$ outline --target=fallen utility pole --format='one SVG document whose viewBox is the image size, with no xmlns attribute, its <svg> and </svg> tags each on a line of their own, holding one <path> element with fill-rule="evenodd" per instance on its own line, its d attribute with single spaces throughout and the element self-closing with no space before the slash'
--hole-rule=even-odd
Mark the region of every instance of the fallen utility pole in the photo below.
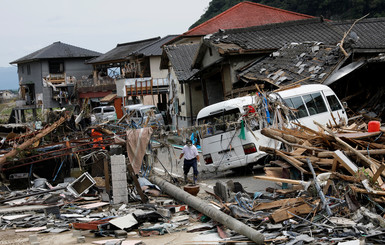
<svg viewBox="0 0 385 245">
<path fill-rule="evenodd" d="M 67 118 L 68 117 L 62 117 L 57 121 L 55 122 L 50 126 L 45 129 L 44 129 L 34 137 L 26 141 L 20 145 L 16 147 L 9 152 L 3 155 L 0 159 L 0 171 L 3 172 L 2 168 L 4 164 L 7 160 L 7 158 L 11 158 L 15 156 L 21 151 L 25 150 L 28 147 L 48 134 L 54 130 L 63 123 L 64 123 Z"/>
<path fill-rule="evenodd" d="M 213 207 L 208 203 L 186 192 L 172 184 L 161 178 L 156 176 L 151 176 L 150 181 L 157 185 L 165 192 L 175 198 L 185 203 L 193 208 L 198 211 L 208 216 L 214 220 L 222 224 L 236 232 L 247 237 L 253 241 L 258 244 L 264 244 L 264 236 L 259 232 L 236 219 L 220 211 Z"/>
</svg>

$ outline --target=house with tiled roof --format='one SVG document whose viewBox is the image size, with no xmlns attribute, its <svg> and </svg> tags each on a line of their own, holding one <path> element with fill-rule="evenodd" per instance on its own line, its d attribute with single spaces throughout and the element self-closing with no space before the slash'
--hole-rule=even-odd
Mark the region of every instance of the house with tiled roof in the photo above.
<svg viewBox="0 0 385 245">
<path fill-rule="evenodd" d="M 102 102 L 111 102 L 114 100 L 115 107 L 118 112 L 118 117 L 122 116 L 124 112 L 120 107 L 132 103 L 155 104 L 161 110 L 166 110 L 168 88 L 169 84 L 167 78 L 168 74 L 167 69 L 164 70 L 160 69 L 160 59 L 162 52 L 162 45 L 167 42 L 176 37 L 178 35 L 169 35 L 162 38 L 158 37 L 126 43 L 118 44 L 115 48 L 96 58 L 87 62 L 94 66 L 94 78 L 93 87 L 85 87 L 80 90 L 80 97 L 85 98 L 90 97 Z M 113 91 L 109 90 L 99 91 L 101 86 L 105 84 L 114 87 Z M 117 96 L 110 96 L 111 92 Z"/>
<path fill-rule="evenodd" d="M 192 57 L 183 57 L 183 62 L 189 60 L 189 66 L 185 66 L 179 71 L 180 67 L 179 60 L 175 59 L 174 55 L 170 55 L 173 51 L 177 52 L 177 57 L 190 45 L 179 48 L 175 45 L 186 44 L 199 44 L 204 36 L 215 33 L 219 30 L 239 28 L 262 25 L 269 23 L 279 23 L 294 20 L 301 20 L 315 18 L 312 16 L 306 15 L 251 2 L 244 1 L 221 13 L 209 20 L 173 39 L 166 44 L 168 48 L 162 58 L 167 59 L 161 63 L 166 64 L 170 62 L 169 66 L 174 74 L 169 74 L 170 77 L 174 75 L 175 86 L 170 88 L 170 94 L 174 91 L 173 99 L 173 106 L 169 108 L 173 111 L 173 127 L 180 127 L 183 125 L 190 125 L 194 124 L 194 119 L 199 109 L 213 101 L 219 101 L 223 99 L 222 93 L 211 93 L 210 99 L 206 96 L 203 98 L 197 95 L 196 91 L 203 91 L 204 95 L 209 91 L 222 91 L 222 88 L 210 87 L 211 83 L 201 84 L 199 76 L 200 73 L 196 74 L 190 66 L 198 53 L 184 54 Z M 215 73 L 216 75 L 210 78 L 216 81 L 222 79 L 219 73 Z M 190 82 L 187 84 L 187 76 L 197 75 L 191 79 L 193 85 L 190 87 Z M 181 91 L 189 91 L 192 89 L 192 93 L 181 93 Z M 192 107 L 189 106 L 191 100 L 194 100 Z M 192 98 L 186 97 L 186 95 L 193 96 Z M 199 50 L 194 45 L 194 50 Z M 212 60 L 216 60 L 213 56 Z"/>
<path fill-rule="evenodd" d="M 60 107 L 73 103 L 75 99 L 75 87 L 77 79 L 84 77 L 92 76 L 92 66 L 85 62 L 102 54 L 100 53 L 60 42 L 56 42 L 52 44 L 23 57 L 11 62 L 11 64 L 17 64 L 21 96 L 26 104 L 20 108 L 36 108 L 41 105 L 44 109 Z"/>
<path fill-rule="evenodd" d="M 188 44 L 168 45 L 163 47 L 163 53 L 162 57 L 161 68 L 168 69 L 170 82 L 168 111 L 171 118 L 173 129 L 182 128 L 194 125 L 195 119 L 199 111 L 203 107 L 202 94 L 202 87 L 199 79 L 193 80 L 188 80 L 199 70 L 195 69 L 190 69 L 196 52 L 199 47 L 199 44 L 187 43 Z"/>
<path fill-rule="evenodd" d="M 377 82 L 382 80 L 382 72 L 384 68 L 385 36 L 385 18 L 374 18 L 357 21 L 330 21 L 326 22 L 321 19 L 304 20 L 240 29 L 224 30 L 206 38 L 198 51 L 194 61 L 193 67 L 200 70 L 199 74 L 203 84 L 216 87 L 212 92 L 208 91 L 204 96 L 211 102 L 212 94 L 217 94 L 220 88 L 223 93 L 223 99 L 240 96 L 250 92 L 256 91 L 256 84 L 263 89 L 275 89 L 296 84 L 319 83 L 330 85 L 340 98 L 350 100 L 356 98 L 348 103 L 357 110 L 368 106 L 372 108 L 385 108 L 385 104 L 381 106 L 374 106 L 380 101 L 384 101 L 385 86 Z M 222 79 L 214 81 L 211 78 L 215 69 Z M 376 115 L 381 117 L 382 111 Z"/>
<path fill-rule="evenodd" d="M 204 86 L 216 88 L 213 91 L 207 90 L 204 96 L 205 105 L 209 105 L 223 100 L 232 96 L 233 90 L 237 88 L 238 82 L 238 71 L 257 59 L 261 59 L 282 47 L 287 43 L 311 41 L 322 42 L 326 44 L 335 45 L 340 42 L 343 36 L 343 32 L 335 27 L 319 18 L 312 18 L 314 19 L 300 20 L 245 28 L 224 30 L 216 33 L 210 36 L 205 37 L 196 55 L 193 63 L 193 67 L 200 70 L 199 75 L 203 82 Z M 223 91 L 219 96 L 218 91 Z"/>
<path fill-rule="evenodd" d="M 203 36 L 217 32 L 221 29 L 232 29 L 263 25 L 274 23 L 279 23 L 296 20 L 310 19 L 315 17 L 311 16 L 264 5 L 247 1 L 243 1 L 201 24 L 189 30 L 171 41 L 174 43 L 198 42 Z"/>
<path fill-rule="evenodd" d="M 117 96 L 110 96 L 108 95 L 117 93 L 115 79 L 138 76 L 138 72 L 140 68 L 136 66 L 136 62 L 130 58 L 136 51 L 160 39 L 160 37 L 156 37 L 148 39 L 118 44 L 111 50 L 95 58 L 88 61 L 88 64 L 92 65 L 93 69 L 93 78 L 80 82 L 78 88 L 79 98 L 82 100 L 89 99 L 92 107 L 100 105 L 101 100 L 105 97 L 113 99 Z M 119 110 L 119 116 L 122 116 L 121 110 Z M 105 102 L 112 102 L 112 100 L 104 101 Z M 117 109 L 121 108 L 117 105 Z"/>
</svg>

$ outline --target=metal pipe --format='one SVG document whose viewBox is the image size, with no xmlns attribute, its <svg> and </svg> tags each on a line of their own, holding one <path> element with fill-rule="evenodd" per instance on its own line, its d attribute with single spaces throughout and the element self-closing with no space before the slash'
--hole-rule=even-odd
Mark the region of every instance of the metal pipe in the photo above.
<svg viewBox="0 0 385 245">
<path fill-rule="evenodd" d="M 175 198 L 185 203 L 193 208 L 198 211 L 208 216 L 214 220 L 222 224 L 236 232 L 247 237 L 253 241 L 258 244 L 264 244 L 264 236 L 259 232 L 238 220 L 232 217 L 213 207 L 208 203 L 186 192 L 172 184 L 161 178 L 156 176 L 151 176 L 150 179 L 151 182 L 157 185 L 165 192 Z"/>
</svg>

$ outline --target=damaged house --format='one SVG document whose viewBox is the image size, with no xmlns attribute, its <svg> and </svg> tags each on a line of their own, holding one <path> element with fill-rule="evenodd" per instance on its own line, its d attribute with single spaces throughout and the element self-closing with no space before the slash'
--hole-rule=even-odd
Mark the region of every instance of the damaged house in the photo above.
<svg viewBox="0 0 385 245">
<path fill-rule="evenodd" d="M 18 73 L 20 88 L 20 95 L 25 104 L 21 108 L 35 108 L 39 106 L 43 107 L 44 109 L 60 107 L 73 103 L 75 100 L 75 86 L 77 80 L 92 76 L 92 67 L 85 62 L 93 57 L 98 57 L 100 53 L 60 42 L 56 42 L 50 45 L 14 61 L 10 64 L 17 64 L 18 68 Z"/>
<path fill-rule="evenodd" d="M 163 69 L 169 68 L 169 75 L 171 83 L 170 88 L 170 106 L 169 108 L 172 119 L 172 124 L 174 128 L 180 128 L 193 125 L 197 114 L 203 107 L 209 105 L 208 97 L 201 98 L 201 94 L 208 90 L 212 90 L 210 101 L 219 101 L 223 100 L 222 96 L 216 88 L 201 82 L 200 73 L 196 72 L 203 67 L 196 66 L 192 69 L 196 55 L 201 43 L 204 36 L 213 34 L 219 30 L 227 29 L 242 28 L 263 25 L 271 23 L 278 23 L 295 20 L 312 19 L 313 16 L 306 15 L 276 8 L 252 2 L 244 1 L 175 38 L 165 44 L 161 65 Z M 231 74 L 218 75 L 208 71 L 213 76 L 215 80 L 219 80 Z M 216 62 L 216 58 L 213 57 L 206 62 Z M 215 55 L 211 50 L 209 55 Z"/>
<path fill-rule="evenodd" d="M 116 97 L 117 102 L 115 106 L 117 112 L 121 109 L 121 105 L 127 105 L 133 103 L 156 104 L 160 110 L 166 110 L 168 88 L 167 71 L 159 68 L 161 53 L 162 51 L 161 46 L 177 35 L 170 35 L 163 38 L 158 37 L 154 38 L 121 44 L 118 44 L 117 47 L 111 50 L 97 58 L 90 61 L 89 64 L 93 64 L 94 70 L 94 84 L 107 83 L 114 87 L 113 91 L 106 91 L 98 96 L 92 96 L 96 102 L 107 101 L 102 96 L 108 96 L 112 98 Z M 91 97 L 86 92 L 81 97 Z"/>
<path fill-rule="evenodd" d="M 199 69 L 203 87 L 203 96 L 206 104 L 212 104 L 225 99 L 239 96 L 249 92 L 257 91 L 255 83 L 267 88 L 278 88 L 283 85 L 303 83 L 321 83 L 331 86 L 337 93 L 340 98 L 350 99 L 359 92 L 368 91 L 370 83 L 378 92 L 378 83 L 381 60 L 385 40 L 381 31 L 385 26 L 384 19 L 364 19 L 354 24 L 353 21 L 335 22 L 327 21 L 316 19 L 295 21 L 283 23 L 239 29 L 226 30 L 218 32 L 204 39 L 192 67 Z M 363 101 L 356 103 L 362 105 Z M 361 75 L 356 75 L 359 70 Z M 351 32 L 347 31 L 352 27 Z M 223 91 L 219 95 L 218 91 Z"/>
<path fill-rule="evenodd" d="M 162 69 L 168 69 L 168 76 L 170 81 L 169 98 L 169 114 L 171 115 L 173 128 L 175 129 L 194 125 L 194 119 L 199 111 L 203 106 L 203 101 L 195 98 L 201 98 L 202 88 L 199 79 L 186 83 L 190 77 L 198 71 L 197 69 L 191 69 L 193 58 L 200 44 L 193 44 L 185 43 L 187 44 L 171 45 L 164 46 L 163 51 L 161 66 Z"/>
</svg>

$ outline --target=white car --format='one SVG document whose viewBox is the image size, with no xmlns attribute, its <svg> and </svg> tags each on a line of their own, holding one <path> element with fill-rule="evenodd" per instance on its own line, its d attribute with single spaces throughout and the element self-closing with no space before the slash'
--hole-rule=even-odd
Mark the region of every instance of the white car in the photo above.
<svg viewBox="0 0 385 245">
<path fill-rule="evenodd" d="M 94 121 L 99 122 L 105 121 L 116 120 L 117 118 L 116 112 L 114 106 L 98 106 L 100 107 L 96 107 L 92 110 L 92 114 L 94 117 L 91 117 L 91 121 L 94 118 Z"/>
<path fill-rule="evenodd" d="M 156 106 L 152 105 L 134 104 L 136 105 L 133 105 L 125 106 L 126 113 L 129 114 L 133 111 L 134 111 L 132 116 L 131 119 L 132 120 L 138 125 L 140 125 L 146 122 L 150 110 L 154 110 L 153 111 L 155 115 L 155 118 L 151 118 L 151 120 L 149 120 L 148 125 L 154 126 L 160 126 L 164 125 L 164 121 L 162 115 Z"/>
</svg>

